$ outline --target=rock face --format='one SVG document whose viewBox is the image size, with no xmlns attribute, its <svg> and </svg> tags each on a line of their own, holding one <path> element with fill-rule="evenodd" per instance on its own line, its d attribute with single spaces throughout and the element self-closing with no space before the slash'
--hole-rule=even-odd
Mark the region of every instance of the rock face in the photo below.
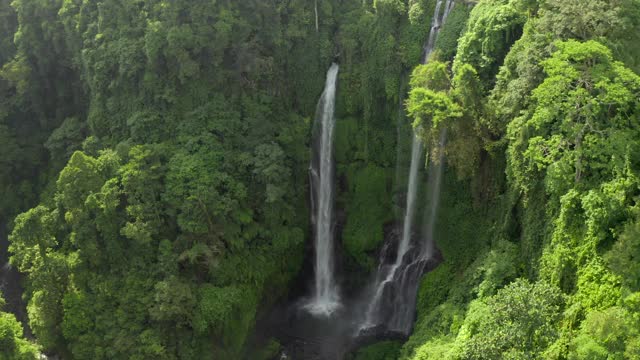
<svg viewBox="0 0 640 360">
<path fill-rule="evenodd" d="M 389 233 L 390 237 L 386 242 L 380 255 L 381 262 L 378 269 L 378 275 L 377 286 L 369 290 L 369 297 L 374 299 L 367 306 L 367 311 L 364 324 L 359 327 L 359 334 L 381 333 L 379 332 L 398 333 L 408 336 L 413 326 L 417 296 L 421 278 L 425 273 L 434 270 L 443 260 L 441 252 L 436 248 L 431 249 L 429 256 L 425 256 L 423 236 L 418 236 L 414 232 L 411 237 L 409 248 L 404 255 L 399 266 L 394 261 L 395 244 L 399 241 L 399 235 L 397 231 Z"/>
</svg>

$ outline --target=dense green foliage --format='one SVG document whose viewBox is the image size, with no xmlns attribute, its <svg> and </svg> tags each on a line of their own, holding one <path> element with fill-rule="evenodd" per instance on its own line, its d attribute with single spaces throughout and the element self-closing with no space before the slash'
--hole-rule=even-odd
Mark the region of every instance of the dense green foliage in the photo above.
<svg viewBox="0 0 640 360">
<path fill-rule="evenodd" d="M 348 213 L 343 239 L 348 263 L 363 271 L 374 266 L 373 254 L 383 239 L 383 225 L 393 217 L 390 191 L 395 162 L 396 138 L 386 136 L 396 128 L 387 118 L 398 113 L 403 75 L 418 62 L 433 8 L 431 1 L 340 2 L 336 1 L 168 1 L 62 0 L 1 2 L 0 143 L 2 154 L 0 181 L 6 195 L 0 201 L 0 217 L 12 222 L 12 263 L 27 275 L 29 325 L 45 351 L 76 359 L 151 358 L 237 358 L 243 355 L 258 312 L 282 297 L 300 268 L 308 228 L 306 174 L 311 123 L 327 66 L 335 56 L 341 61 L 339 100 L 341 138 L 336 141 L 340 187 L 339 203 Z"/>
<path fill-rule="evenodd" d="M 448 141 L 444 148 L 448 163 L 468 187 L 450 181 L 443 192 L 457 190 L 472 203 L 466 216 L 450 216 L 457 203 L 444 198 L 438 240 L 448 262 L 424 278 L 415 333 L 403 347 L 401 359 L 638 359 L 638 272 L 637 199 L 640 194 L 638 144 L 640 125 L 640 77 L 634 71 L 636 46 L 625 45 L 638 33 L 639 2 L 635 1 L 517 1 L 480 1 L 472 11 L 464 33 L 459 42 L 451 73 L 440 76 L 446 86 L 425 80 L 423 71 L 414 72 L 408 110 L 429 142 L 443 128 L 448 130 Z M 447 224 L 463 221 L 474 224 L 483 231 L 466 233 Z"/>
<path fill-rule="evenodd" d="M 37 346 L 23 338 L 23 329 L 21 324 L 16 319 L 14 315 L 2 311 L 1 309 L 4 305 L 4 300 L 0 292 L 0 360 L 35 360 L 39 358 L 39 350 Z"/>
<path fill-rule="evenodd" d="M 338 230 L 344 268 L 363 282 L 376 264 L 376 254 L 384 239 L 385 227 L 401 218 L 412 126 L 429 147 L 429 163 L 445 155 L 447 164 L 436 234 L 446 262 L 422 279 L 415 330 L 406 343 L 384 342 L 356 351 L 354 359 L 640 359 L 640 93 L 640 2 L 636 0 L 499 0 L 457 1 L 436 43 L 430 63 L 418 66 L 436 0 L 289 1 L 173 0 L 0 0 L 0 187 L 0 221 L 11 225 L 11 262 L 25 274 L 29 321 L 38 345 L 26 341 L 14 316 L 0 312 L 0 359 L 32 359 L 41 350 L 71 359 L 236 359 L 274 356 L 280 345 L 268 338 L 263 349 L 247 349 L 258 315 L 286 295 L 301 266 L 309 239 L 307 173 L 311 127 L 327 67 L 336 59 L 340 64 L 335 145 Z"/>
<path fill-rule="evenodd" d="M 398 342 L 389 341 L 385 341 L 364 348 L 357 351 L 353 356 L 353 360 L 392 360 L 397 359 L 398 354 L 401 346 Z"/>
</svg>

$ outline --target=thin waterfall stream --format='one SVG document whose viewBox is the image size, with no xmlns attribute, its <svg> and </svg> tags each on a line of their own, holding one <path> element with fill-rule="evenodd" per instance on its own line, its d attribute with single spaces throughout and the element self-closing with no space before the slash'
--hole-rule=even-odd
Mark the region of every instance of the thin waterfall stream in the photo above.
<svg viewBox="0 0 640 360">
<path fill-rule="evenodd" d="M 372 299 L 367 308 L 360 332 L 378 326 L 384 326 L 386 330 L 406 334 L 411 330 L 419 279 L 433 254 L 433 233 L 439 196 L 442 167 L 442 158 L 430 172 L 429 181 L 429 195 L 430 205 L 429 210 L 425 215 L 425 241 L 414 246 L 411 243 L 413 224 L 417 207 L 418 185 L 420 181 L 420 167 L 424 158 L 424 145 L 414 132 L 412 142 L 412 149 L 404 217 L 401 236 L 393 264 L 389 265 L 383 262 L 387 256 L 386 251 L 382 252 L 374 286 Z M 439 0 L 436 5 L 431 28 L 424 50 L 422 62 L 426 64 L 434 49 L 438 34 L 454 5 L 454 0 Z M 440 141 L 442 145 L 446 139 L 446 132 L 442 132 Z"/>
<path fill-rule="evenodd" d="M 425 239 L 423 251 L 423 257 L 428 259 L 434 255 L 435 249 L 434 232 L 437 213 L 439 207 L 444 159 L 444 154 L 443 149 L 447 139 L 447 129 L 443 128 L 440 133 L 439 144 L 440 150 L 438 154 L 438 158 L 436 163 L 432 165 L 428 181 L 429 187 L 429 191 L 428 195 L 429 203 L 428 211 L 424 215 L 423 226 L 422 233 Z"/>
<path fill-rule="evenodd" d="M 327 73 L 325 88 L 319 101 L 314 127 L 313 142 L 310 169 L 310 176 L 312 207 L 312 223 L 314 228 L 315 244 L 315 255 L 314 292 L 311 301 L 306 304 L 305 308 L 314 315 L 329 316 L 341 307 L 339 293 L 334 274 L 334 214 L 334 173 L 333 142 L 335 127 L 335 105 L 336 87 L 339 65 L 333 62 Z"/>
</svg>

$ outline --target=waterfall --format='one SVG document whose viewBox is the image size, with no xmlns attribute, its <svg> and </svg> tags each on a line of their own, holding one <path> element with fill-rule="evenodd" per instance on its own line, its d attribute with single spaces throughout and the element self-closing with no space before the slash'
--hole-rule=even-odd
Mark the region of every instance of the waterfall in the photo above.
<svg viewBox="0 0 640 360">
<path fill-rule="evenodd" d="M 416 200 L 418 189 L 419 167 L 422 162 L 423 156 L 423 146 L 421 140 L 413 133 L 411 160 L 408 186 L 407 190 L 405 216 L 404 216 L 402 236 L 398 249 L 394 266 L 398 267 L 401 263 L 404 256 L 409 249 L 411 234 L 416 207 Z"/>
<path fill-rule="evenodd" d="M 383 302 L 387 307 L 393 309 L 389 316 L 382 317 L 390 330 L 407 334 L 411 331 L 420 279 L 434 253 L 435 247 L 433 235 L 441 191 L 441 183 L 444 164 L 444 155 L 441 150 L 438 154 L 438 159 L 430 164 L 427 184 L 427 198 L 430 204 L 424 214 L 422 233 L 422 243 L 411 252 L 407 251 L 404 258 L 404 265 L 398 267 L 393 277 L 395 285 L 393 292 L 389 292 Z M 439 146 L 442 150 L 446 142 L 446 128 L 440 131 Z"/>
<path fill-rule="evenodd" d="M 315 244 L 315 279 L 313 299 L 304 307 L 314 315 L 330 316 L 340 306 L 339 292 L 335 283 L 333 257 L 334 253 L 333 244 L 334 237 L 333 218 L 334 185 L 333 139 L 335 127 L 335 103 L 336 85 L 339 66 L 333 63 L 327 73 L 325 88 L 319 101 L 314 127 L 313 142 L 310 169 L 310 177 L 312 206 L 312 223 L 314 228 Z"/>
<path fill-rule="evenodd" d="M 428 191 L 429 207 L 427 212 L 425 212 L 424 216 L 422 233 L 425 238 L 425 241 L 423 251 L 423 257 L 428 258 L 432 257 L 435 249 L 434 238 L 433 234 L 435 227 L 435 223 L 440 200 L 442 176 L 443 170 L 444 156 L 443 149 L 446 142 L 447 134 L 447 129 L 442 129 L 440 133 L 439 146 L 440 150 L 437 163 L 433 164 L 432 170 L 429 175 L 428 184 L 429 184 Z"/>
<path fill-rule="evenodd" d="M 361 327 L 360 331 L 377 326 L 384 326 L 387 330 L 406 334 L 410 332 L 412 326 L 418 283 L 425 267 L 433 254 L 433 230 L 439 198 L 442 167 L 442 159 L 431 169 L 429 179 L 429 195 L 430 205 L 429 210 L 425 215 L 425 241 L 421 244 L 411 245 L 411 237 L 417 204 L 418 185 L 420 181 L 420 174 L 419 169 L 424 157 L 424 147 L 421 141 L 414 133 L 412 143 L 412 150 L 405 209 L 401 238 L 398 244 L 394 264 L 385 266 L 383 259 L 387 257 L 387 249 L 383 250 L 373 292 L 373 296 L 366 311 L 364 323 Z M 428 39 L 424 48 L 422 62 L 426 64 L 434 49 L 438 34 L 454 5 L 454 0 L 438 0 L 436 6 Z M 446 138 L 446 132 L 442 131 L 440 140 L 442 146 Z"/>
<path fill-rule="evenodd" d="M 398 249 L 394 266 L 396 268 L 402 263 L 402 259 L 409 249 L 411 234 L 416 208 L 416 199 L 418 190 L 419 176 L 419 167 L 423 160 L 423 145 L 421 141 L 414 132 L 412 142 L 412 148 L 410 168 L 403 225 L 402 236 Z M 444 0 L 438 0 L 436 7 L 428 40 L 424 49 L 423 58 L 423 63 L 426 63 L 434 49 L 439 32 L 454 4 L 454 0 L 447 0 L 442 17 L 440 17 L 441 8 L 443 4 Z"/>
</svg>

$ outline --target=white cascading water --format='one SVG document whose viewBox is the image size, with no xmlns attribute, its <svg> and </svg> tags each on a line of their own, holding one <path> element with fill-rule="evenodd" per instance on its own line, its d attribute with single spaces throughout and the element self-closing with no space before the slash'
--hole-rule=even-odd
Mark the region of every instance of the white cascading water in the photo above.
<svg viewBox="0 0 640 360">
<path fill-rule="evenodd" d="M 364 330 L 384 323 L 388 330 L 408 333 L 411 328 L 411 322 L 419 278 L 424 262 L 430 258 L 433 252 L 433 226 L 435 222 L 437 203 L 439 198 L 440 180 L 442 168 L 442 161 L 433 169 L 435 180 L 430 186 L 430 195 L 431 205 L 425 227 L 428 227 L 425 244 L 417 255 L 407 256 L 411 248 L 411 233 L 416 210 L 419 178 L 419 168 L 423 161 L 423 143 L 414 133 L 412 143 L 412 152 L 401 241 L 398 245 L 394 263 L 390 266 L 384 266 L 381 260 L 376 280 L 375 292 L 366 312 L 364 324 L 359 329 Z M 424 49 L 422 62 L 426 63 L 434 49 L 438 34 L 454 5 L 454 0 L 438 0 L 436 6 L 428 39 Z M 393 300 L 383 301 L 385 296 Z M 382 317 L 381 311 L 389 312 Z M 440 142 L 445 142 L 442 136 Z M 444 11 L 441 11 L 444 4 Z"/>
<path fill-rule="evenodd" d="M 413 220 L 415 216 L 417 191 L 419 178 L 419 168 L 423 161 L 423 146 L 421 141 L 414 133 L 412 143 L 412 151 L 408 186 L 406 200 L 406 206 L 403 224 L 402 238 L 400 244 L 399 244 L 394 267 L 400 266 L 402 259 L 409 249 L 411 229 L 413 228 Z"/>
<path fill-rule="evenodd" d="M 407 334 L 411 331 L 420 279 L 428 262 L 434 254 L 435 246 L 433 238 L 440 197 L 441 182 L 444 164 L 444 155 L 442 150 L 446 142 L 446 128 L 440 131 L 438 160 L 430 163 L 427 192 L 427 198 L 430 204 L 424 213 L 423 227 L 421 233 L 423 240 L 419 248 L 407 250 L 402 263 L 396 271 L 393 278 L 394 284 L 392 288 L 394 294 L 390 294 L 384 302 L 384 307 L 391 310 L 391 316 L 382 317 L 389 330 Z"/>
<path fill-rule="evenodd" d="M 335 127 L 335 100 L 337 79 L 339 68 L 338 64 L 333 63 L 327 73 L 325 88 L 319 102 L 314 128 L 314 135 L 310 173 L 312 208 L 312 222 L 314 226 L 315 238 L 315 280 L 314 293 L 310 302 L 304 306 L 311 313 L 318 316 L 329 316 L 341 306 L 339 292 L 334 278 L 333 243 L 334 239 L 333 216 L 334 190 L 333 140 Z"/>
<path fill-rule="evenodd" d="M 422 253 L 422 258 L 429 258 L 433 256 L 434 250 L 434 242 L 433 235 L 435 227 L 435 223 L 441 194 L 440 190 L 441 186 L 444 160 L 444 156 L 443 149 L 446 142 L 447 134 L 446 128 L 441 130 L 439 142 L 440 152 L 438 155 L 438 162 L 434 164 L 431 169 L 429 181 L 429 197 L 430 205 L 427 212 L 424 215 L 424 226 L 422 233 L 426 239 Z"/>
</svg>

